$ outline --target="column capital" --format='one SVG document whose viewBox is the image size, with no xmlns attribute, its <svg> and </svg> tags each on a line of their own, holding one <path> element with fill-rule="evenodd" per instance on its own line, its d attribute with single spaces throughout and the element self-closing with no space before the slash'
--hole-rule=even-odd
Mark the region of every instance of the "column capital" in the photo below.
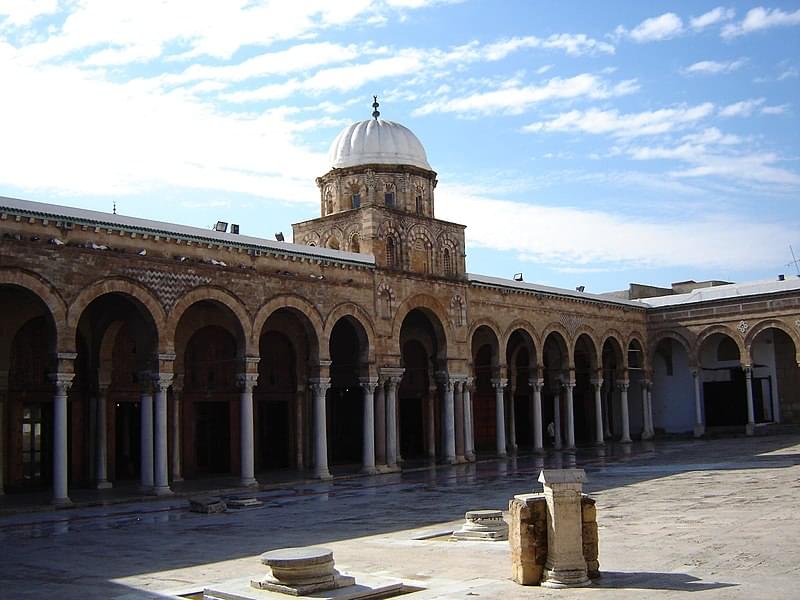
<svg viewBox="0 0 800 600">
<path fill-rule="evenodd" d="M 600 377 L 591 380 L 591 384 L 595 387 L 597 388 L 601 388 L 604 384 L 604 378 Z"/>
<path fill-rule="evenodd" d="M 742 368 L 745 374 L 746 378 L 752 378 L 753 372 L 753 367 L 750 365 L 743 365 Z"/>
<path fill-rule="evenodd" d="M 370 394 L 374 393 L 378 386 L 378 377 L 370 377 L 368 378 L 360 378 L 359 383 L 360 387 Z"/>
<path fill-rule="evenodd" d="M 630 380 L 620 380 L 615 383 L 618 389 L 618 390 L 627 392 L 629 388 L 630 384 Z"/>
<path fill-rule="evenodd" d="M 74 373 L 56 372 L 57 373 L 52 373 L 48 376 L 49 380 L 55 384 L 59 389 L 64 391 L 64 393 L 68 392 L 72 384 L 74 377 Z"/>
<path fill-rule="evenodd" d="M 690 372 L 693 378 L 695 378 L 699 377 L 701 373 L 701 369 L 698 367 L 690 367 Z"/>
<path fill-rule="evenodd" d="M 640 382 L 641 387 L 645 390 L 649 390 L 651 389 L 653 384 L 652 381 L 645 379 Z"/>
<path fill-rule="evenodd" d="M 326 392 L 331 386 L 331 378 L 316 377 L 318 378 L 310 378 L 309 383 L 315 392 Z"/>
<path fill-rule="evenodd" d="M 495 390 L 501 389 L 505 388 L 508 384 L 508 380 L 504 378 L 497 378 L 491 380 L 492 385 Z"/>
<path fill-rule="evenodd" d="M 169 388 L 173 381 L 173 377 L 174 377 L 172 373 L 153 373 L 152 376 L 152 382 L 157 392 L 158 391 L 165 392 Z"/>
<path fill-rule="evenodd" d="M 538 392 L 541 392 L 544 385 L 544 380 L 540 378 L 530 378 L 528 382 L 531 388 Z"/>
<path fill-rule="evenodd" d="M 562 381 L 561 384 L 562 388 L 567 389 L 574 389 L 577 383 L 573 380 L 571 379 L 566 381 Z"/>
<path fill-rule="evenodd" d="M 257 385 L 259 376 L 258 373 L 245 372 L 237 374 L 237 383 L 241 390 L 245 392 L 251 393 L 254 387 Z"/>
</svg>

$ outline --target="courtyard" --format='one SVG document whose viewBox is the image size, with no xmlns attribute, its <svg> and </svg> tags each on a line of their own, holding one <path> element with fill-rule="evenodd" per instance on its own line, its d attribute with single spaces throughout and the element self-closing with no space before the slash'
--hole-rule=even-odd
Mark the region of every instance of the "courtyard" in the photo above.
<svg viewBox="0 0 800 600">
<path fill-rule="evenodd" d="M 251 493 L 264 503 L 259 507 L 208 515 L 189 512 L 186 497 L 114 503 L 102 506 L 87 506 L 55 511 L 17 512 L 7 507 L 0 521 L 0 536 L 4 557 L 0 569 L 2 598 L 143 599 L 188 596 L 208 585 L 264 573 L 256 557 L 268 549 L 321 544 L 332 549 L 340 572 L 397 579 L 422 589 L 408 598 L 670 598 L 696 591 L 704 598 L 796 598 L 800 569 L 800 521 L 797 510 L 800 487 L 800 434 L 766 437 L 646 442 L 492 460 L 463 465 L 422 467 L 394 474 L 336 479 L 331 482 L 299 481 Z M 589 479 L 585 489 L 597 500 L 602 578 L 588 588 L 561 591 L 519 586 L 511 582 L 509 548 L 506 542 L 449 542 L 445 534 L 461 524 L 465 510 L 481 508 L 506 509 L 512 495 L 541 489 L 536 479 L 541 468 L 566 468 L 583 467 Z"/>
</svg>

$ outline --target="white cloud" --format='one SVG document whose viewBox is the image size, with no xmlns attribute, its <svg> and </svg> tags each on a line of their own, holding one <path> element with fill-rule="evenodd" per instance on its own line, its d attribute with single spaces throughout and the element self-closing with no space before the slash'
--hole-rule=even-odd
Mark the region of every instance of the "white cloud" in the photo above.
<svg viewBox="0 0 800 600">
<path fill-rule="evenodd" d="M 736 60 L 728 61 L 713 61 L 707 60 L 694 63 L 685 69 L 684 72 L 690 74 L 714 74 L 729 73 L 737 70 L 746 64 L 746 59 L 741 58 Z"/>
<path fill-rule="evenodd" d="M 647 135 L 662 134 L 696 122 L 710 115 L 713 111 L 714 105 L 709 102 L 690 107 L 684 106 L 636 113 L 620 114 L 616 109 L 608 110 L 591 109 L 586 111 L 575 110 L 561 114 L 547 121 L 536 122 L 524 127 L 522 131 L 531 132 L 577 131 L 594 134 L 608 134 L 621 138 L 629 138 Z"/>
<path fill-rule="evenodd" d="M 497 199 L 476 194 L 469 189 L 443 184 L 437 192 L 437 208 L 442 218 L 456 220 L 467 225 L 466 234 L 469 245 L 517 253 L 523 259 L 542 263 L 596 266 L 610 263 L 621 266 L 687 267 L 759 268 L 782 259 L 784 249 L 782 240 L 791 239 L 795 228 L 781 223 L 754 223 L 745 217 L 732 217 L 713 215 L 695 215 L 692 219 L 681 218 L 674 221 L 632 218 L 608 212 L 575 208 L 534 205 Z M 742 244 L 742 231 L 748 231 L 748 244 Z M 546 223 L 547 227 L 531 227 L 530 223 Z"/>
<path fill-rule="evenodd" d="M 680 35 L 683 31 L 683 23 L 680 17 L 673 13 L 666 13 L 659 16 L 646 19 L 640 23 L 630 31 L 621 26 L 617 27 L 616 32 L 618 36 L 624 35 L 639 43 L 666 40 Z"/>
<path fill-rule="evenodd" d="M 17 27 L 27 25 L 39 17 L 57 12 L 58 8 L 58 0 L 3 0 L 0 4 L 0 30 L 5 26 L 13 26 Z"/>
<path fill-rule="evenodd" d="M 795 67 L 789 67 L 781 72 L 777 78 L 778 81 L 782 81 L 787 79 L 796 78 L 800 75 L 800 70 Z"/>
<path fill-rule="evenodd" d="M 756 98 L 737 102 L 720 108 L 719 111 L 719 115 L 723 117 L 747 117 L 752 115 L 755 110 L 765 102 L 765 98 Z"/>
<path fill-rule="evenodd" d="M 748 11 L 744 18 L 740 23 L 727 25 L 722 29 L 721 34 L 723 38 L 731 38 L 770 28 L 786 26 L 800 25 L 800 9 L 793 12 L 785 12 L 780 9 L 769 9 L 762 7 L 757 7 Z"/>
<path fill-rule="evenodd" d="M 520 114 L 533 104 L 551 100 L 583 97 L 595 99 L 603 99 L 630 94 L 639 89 L 634 79 L 611 84 L 591 74 L 581 74 L 567 79 L 556 77 L 541 85 L 519 86 L 516 81 L 512 84 L 490 92 L 479 92 L 462 97 L 437 99 L 415 110 L 413 114 L 422 115 L 438 112 L 470 114 L 486 114 L 499 113 Z"/>
<path fill-rule="evenodd" d="M 733 19 L 735 15 L 735 10 L 731 8 L 726 8 L 719 6 L 697 17 L 692 17 L 690 20 L 690 25 L 692 29 L 699 31 L 721 22 Z"/>
<path fill-rule="evenodd" d="M 761 114 L 774 115 L 786 114 L 789 108 L 789 104 L 784 104 L 780 105 L 765 106 L 761 108 Z"/>
</svg>

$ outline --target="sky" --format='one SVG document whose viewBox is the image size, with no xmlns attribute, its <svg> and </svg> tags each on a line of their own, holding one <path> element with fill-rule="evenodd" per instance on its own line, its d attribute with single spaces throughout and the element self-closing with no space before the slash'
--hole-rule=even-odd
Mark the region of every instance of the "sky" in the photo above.
<svg viewBox="0 0 800 600">
<path fill-rule="evenodd" d="M 664 285 L 690 279 L 755 280 L 796 273 L 789 247 L 800 257 L 800 2 L 637 1 L 437 0 L 224 0 L 0 0 L 0 195 L 106 211 L 169 222 L 208 228 L 218 220 L 239 223 L 243 234 L 272 238 L 275 232 L 291 233 L 291 224 L 319 216 L 319 194 L 313 179 L 328 171 L 327 150 L 337 133 L 351 122 L 370 118 L 373 94 L 379 96 L 381 117 L 402 123 L 418 135 L 437 174 L 436 217 L 466 224 L 468 271 L 508 278 L 521 271 L 526 281 L 596 292 L 625 289 L 630 282 Z"/>
</svg>

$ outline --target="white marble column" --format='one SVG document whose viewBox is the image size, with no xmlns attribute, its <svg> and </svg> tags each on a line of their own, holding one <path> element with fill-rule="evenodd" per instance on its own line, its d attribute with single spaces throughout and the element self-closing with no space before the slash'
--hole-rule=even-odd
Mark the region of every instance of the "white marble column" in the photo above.
<svg viewBox="0 0 800 600">
<path fill-rule="evenodd" d="M 68 414 L 67 395 L 72 383 L 75 374 L 59 372 L 50 377 L 56 387 L 54 399 L 53 426 L 53 496 L 52 503 L 58 506 L 70 505 L 71 501 L 68 494 Z"/>
<path fill-rule="evenodd" d="M 359 382 L 363 391 L 363 438 L 362 469 L 364 473 L 371 474 L 376 474 L 375 457 L 375 430 L 374 407 L 374 397 L 375 391 L 378 386 L 378 382 L 377 378 L 370 378 Z"/>
<path fill-rule="evenodd" d="M 150 382 L 146 380 L 149 374 L 143 374 L 141 378 L 145 381 L 140 401 L 140 464 L 140 487 L 141 491 L 148 493 L 152 492 L 154 481 L 154 461 L 153 420 L 153 398 L 150 386 Z"/>
<path fill-rule="evenodd" d="M 507 404 L 508 418 L 508 448 L 513 454 L 517 449 L 515 416 L 516 390 L 517 392 L 515 383 L 516 377 L 513 377 L 508 388 L 509 392 L 509 400 Z"/>
<path fill-rule="evenodd" d="M 531 379 L 529 382 L 533 390 L 532 401 L 532 427 L 534 446 L 534 451 L 541 452 L 543 449 L 543 435 L 542 412 L 541 393 L 544 385 L 544 381 L 540 379 Z"/>
<path fill-rule="evenodd" d="M 507 379 L 496 379 L 491 381 L 495 390 L 496 400 L 496 449 L 498 456 L 503 457 L 507 456 L 505 424 L 505 414 L 504 391 L 507 384 Z"/>
<path fill-rule="evenodd" d="M 173 374 L 157 374 L 153 382 L 155 394 L 154 403 L 154 483 L 153 492 L 157 495 L 167 495 L 172 493 L 168 479 L 168 443 L 167 432 L 168 428 L 167 417 L 167 391 L 173 380 Z"/>
<path fill-rule="evenodd" d="M 304 385 L 298 384 L 295 396 L 295 463 L 296 469 L 301 470 L 304 468 L 304 448 L 305 440 L 304 425 L 305 421 L 304 416 L 306 390 Z"/>
<path fill-rule="evenodd" d="M 425 400 L 426 404 L 425 408 L 427 417 L 426 421 L 427 445 L 427 453 L 429 458 L 436 459 L 436 425 L 435 410 L 438 393 L 438 389 L 435 385 L 431 385 L 428 390 L 428 394 Z"/>
<path fill-rule="evenodd" d="M 463 399 L 465 422 L 465 454 L 468 461 L 474 461 L 476 458 L 474 443 L 474 430 L 473 409 L 471 395 L 471 387 L 473 383 L 473 379 L 469 376 L 465 381 L 463 387 Z"/>
<path fill-rule="evenodd" d="M 258 372 L 251 372 L 238 374 L 238 382 L 241 390 L 240 397 L 240 486 L 256 487 L 258 483 L 255 477 L 254 420 L 253 389 L 257 385 L 258 377 Z"/>
<path fill-rule="evenodd" d="M 705 433 L 705 426 L 703 418 L 701 391 L 701 379 L 702 373 L 699 367 L 691 370 L 694 386 L 695 408 L 695 416 L 694 437 L 702 437 Z"/>
<path fill-rule="evenodd" d="M 652 410 L 651 395 L 652 383 L 648 380 L 644 380 L 642 383 L 642 398 L 643 424 L 642 439 L 647 440 L 652 439 L 654 435 L 652 419 Z"/>
<path fill-rule="evenodd" d="M 565 394 L 566 424 L 567 449 L 575 449 L 574 407 L 573 402 L 574 391 L 575 383 L 572 381 L 562 383 Z"/>
<path fill-rule="evenodd" d="M 386 456 L 386 421 L 385 398 L 385 380 L 379 379 L 375 392 L 375 431 L 376 463 L 379 465 L 386 465 L 387 461 Z"/>
<path fill-rule="evenodd" d="M 8 371 L 0 371 L 0 496 L 4 495 L 5 462 L 7 459 L 6 453 L 5 414 L 5 410 L 8 400 Z"/>
<path fill-rule="evenodd" d="M 594 387 L 595 413 L 595 441 L 596 445 L 604 445 L 604 428 L 603 421 L 602 398 L 602 393 L 603 379 L 596 379 L 591 382 Z"/>
<path fill-rule="evenodd" d="M 330 378 L 318 378 L 312 382 L 312 388 L 314 396 L 314 454 L 315 458 L 314 473 L 315 477 L 322 479 L 330 479 L 331 477 L 328 466 L 327 423 L 326 409 L 327 405 L 326 401 L 327 393 L 330 388 Z"/>
<path fill-rule="evenodd" d="M 387 466 L 391 469 L 396 469 L 398 465 L 397 428 L 397 389 L 400 381 L 400 377 L 392 376 L 387 378 L 386 387 L 386 458 Z"/>
<path fill-rule="evenodd" d="M 613 381 L 610 380 L 606 386 L 607 393 L 603 395 L 603 403 L 604 401 L 603 414 L 604 438 L 607 439 L 612 439 L 612 434 L 610 420 L 610 407 L 613 403 L 614 389 Z"/>
<path fill-rule="evenodd" d="M 457 462 L 465 462 L 464 431 L 464 415 L 463 392 L 463 380 L 458 379 L 454 381 L 454 411 L 455 433 L 455 453 Z"/>
<path fill-rule="evenodd" d="M 747 416 L 746 435 L 750 436 L 754 434 L 755 423 L 754 410 L 754 403 L 752 381 L 752 375 L 753 371 L 751 367 L 745 367 L 744 370 L 745 374 L 747 406 Z"/>
<path fill-rule="evenodd" d="M 101 384 L 98 389 L 96 411 L 96 440 L 95 453 L 96 463 L 95 467 L 96 473 L 96 489 L 109 489 L 113 485 L 108 481 L 107 466 L 107 436 L 108 420 L 107 416 L 108 408 L 108 385 Z"/>
<path fill-rule="evenodd" d="M 625 381 L 617 383 L 620 391 L 620 400 L 622 429 L 622 434 L 620 442 L 625 443 L 631 443 L 630 431 L 628 396 L 629 382 Z"/>
<path fill-rule="evenodd" d="M 449 375 L 444 375 L 442 382 L 443 388 L 442 432 L 443 434 L 443 462 L 453 465 L 456 461 L 455 434 L 454 403 L 454 380 L 449 377 Z"/>
<path fill-rule="evenodd" d="M 171 444 L 171 473 L 173 482 L 179 482 L 183 481 L 182 475 L 181 446 L 181 427 L 182 407 L 180 399 L 181 398 L 183 377 L 182 375 L 177 375 L 172 387 L 173 413 Z"/>
<path fill-rule="evenodd" d="M 562 437 L 561 414 L 561 390 L 560 387 L 554 395 L 553 404 L 554 424 L 554 449 L 562 449 Z"/>
</svg>

